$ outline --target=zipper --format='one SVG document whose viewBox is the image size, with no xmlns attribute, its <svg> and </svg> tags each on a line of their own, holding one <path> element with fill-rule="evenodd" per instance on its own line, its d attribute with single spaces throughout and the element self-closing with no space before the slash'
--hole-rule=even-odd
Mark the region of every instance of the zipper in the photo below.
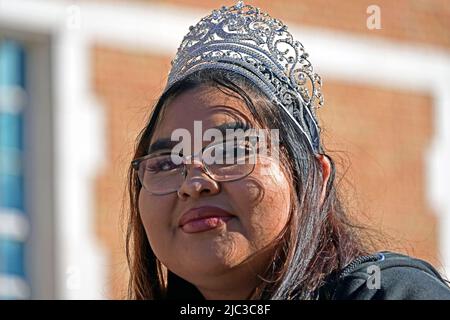
<svg viewBox="0 0 450 320">
<path fill-rule="evenodd" d="M 360 256 L 355 259 L 349 264 L 345 267 L 342 270 L 339 274 L 338 278 L 339 280 L 343 278 L 354 271 L 360 264 L 368 262 L 382 261 L 385 257 L 384 254 L 380 253 L 376 253 L 371 255 Z"/>
</svg>

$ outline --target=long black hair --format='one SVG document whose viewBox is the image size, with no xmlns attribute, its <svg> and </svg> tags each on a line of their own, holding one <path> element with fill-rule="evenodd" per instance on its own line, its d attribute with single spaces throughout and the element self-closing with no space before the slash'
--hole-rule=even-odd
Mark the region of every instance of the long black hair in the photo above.
<svg viewBox="0 0 450 320">
<path fill-rule="evenodd" d="M 357 256 L 369 253 L 361 234 L 362 228 L 352 224 L 345 212 L 336 184 L 336 166 L 332 158 L 324 153 L 331 163 L 331 172 L 326 187 L 325 199 L 320 204 L 320 197 L 323 186 L 323 174 L 321 165 L 309 146 L 307 140 L 285 112 L 275 105 L 250 81 L 236 73 L 223 70 L 201 70 L 190 75 L 175 84 L 159 98 L 150 116 L 147 124 L 138 137 L 134 157 L 137 158 L 145 155 L 156 125 L 161 118 L 164 107 L 172 99 L 184 91 L 201 86 L 209 86 L 217 88 L 244 101 L 257 122 L 265 128 L 279 128 L 280 162 L 286 165 L 292 179 L 291 197 L 292 201 L 290 216 L 277 244 L 274 256 L 265 274 L 261 275 L 261 284 L 252 292 L 251 299 L 314 299 L 320 287 L 328 276 L 346 265 Z M 128 295 L 129 299 L 161 299 L 202 297 L 195 286 L 177 276 L 165 268 L 155 255 L 147 239 L 138 209 L 138 198 L 141 186 L 136 172 L 130 166 L 128 190 L 130 201 L 126 240 L 126 250 L 130 272 Z"/>
</svg>

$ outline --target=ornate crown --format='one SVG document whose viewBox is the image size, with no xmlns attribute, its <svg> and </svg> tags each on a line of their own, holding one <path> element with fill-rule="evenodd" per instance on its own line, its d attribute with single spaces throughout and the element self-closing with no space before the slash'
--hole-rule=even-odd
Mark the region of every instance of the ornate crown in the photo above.
<svg viewBox="0 0 450 320">
<path fill-rule="evenodd" d="M 183 39 L 172 62 L 172 66 L 164 92 L 168 90 L 173 84 L 196 71 L 209 68 L 229 70 L 237 73 L 247 78 L 257 85 L 272 101 L 284 109 L 304 134 L 315 153 L 322 153 L 320 141 L 320 130 L 316 119 L 315 110 L 323 105 L 323 97 L 321 93 L 321 78 L 315 73 L 302 44 L 295 40 L 281 21 L 272 17 L 256 8 L 239 1 L 236 5 L 229 7 L 224 6 L 219 10 L 215 10 L 209 15 L 201 19 L 195 26 L 191 26 L 188 33 Z"/>
</svg>

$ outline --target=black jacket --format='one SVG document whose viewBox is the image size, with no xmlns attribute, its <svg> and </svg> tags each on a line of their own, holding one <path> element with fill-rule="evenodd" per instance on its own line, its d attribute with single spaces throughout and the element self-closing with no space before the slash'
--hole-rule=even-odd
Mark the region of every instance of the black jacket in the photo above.
<svg viewBox="0 0 450 320">
<path fill-rule="evenodd" d="M 450 300 L 450 288 L 448 284 L 431 264 L 425 261 L 389 251 L 384 251 L 371 255 L 359 257 L 344 268 L 340 272 L 329 277 L 326 283 L 319 291 L 319 299 L 344 300 L 397 300 L 410 299 L 414 300 L 419 299 L 441 299 Z"/>
</svg>

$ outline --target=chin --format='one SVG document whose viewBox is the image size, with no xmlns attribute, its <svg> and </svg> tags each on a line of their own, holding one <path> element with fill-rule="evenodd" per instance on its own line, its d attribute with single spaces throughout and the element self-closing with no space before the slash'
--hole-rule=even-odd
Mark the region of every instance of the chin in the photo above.
<svg viewBox="0 0 450 320">
<path fill-rule="evenodd" d="M 203 246 L 195 248 L 191 248 L 189 255 L 183 254 L 183 258 L 179 259 L 184 262 L 183 265 L 188 267 L 191 272 L 194 270 L 200 274 L 220 274 L 240 265 L 245 258 L 233 246 L 215 246 L 210 244 L 207 246 Z"/>
<path fill-rule="evenodd" d="M 203 276 L 209 275 L 210 276 L 218 276 L 230 270 L 233 266 L 232 264 L 223 262 L 224 261 L 217 260 L 219 261 L 209 261 L 205 263 L 192 264 L 189 271 L 191 274 L 194 273 Z"/>
</svg>

